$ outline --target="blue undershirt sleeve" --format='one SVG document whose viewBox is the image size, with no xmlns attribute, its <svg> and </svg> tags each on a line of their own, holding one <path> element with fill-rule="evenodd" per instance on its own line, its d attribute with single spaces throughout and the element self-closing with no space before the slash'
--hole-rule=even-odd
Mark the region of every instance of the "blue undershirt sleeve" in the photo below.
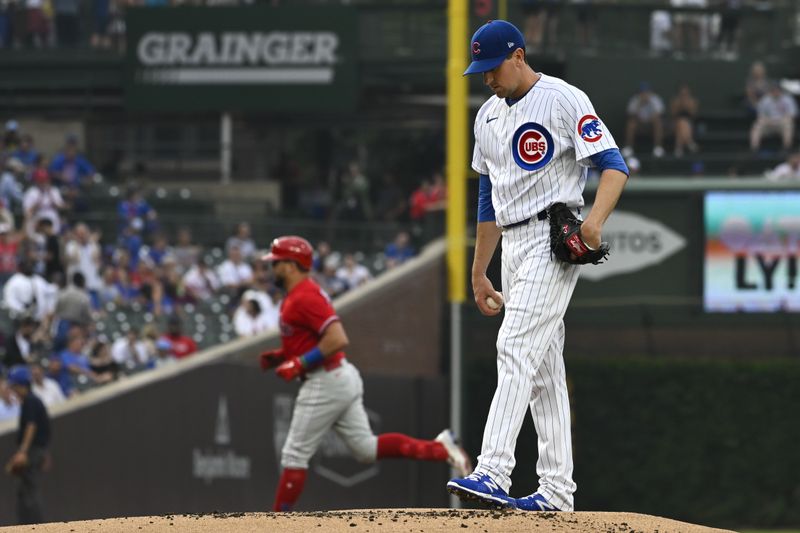
<svg viewBox="0 0 800 533">
<path fill-rule="evenodd" d="M 478 222 L 482 222 L 495 221 L 495 214 L 492 202 L 492 187 L 490 179 L 488 175 L 480 174 L 479 179 L 478 212 L 477 217 Z"/>
<path fill-rule="evenodd" d="M 629 170 L 619 150 L 615 148 L 612 148 L 592 155 L 589 157 L 592 162 L 599 170 L 601 172 L 608 169 L 614 169 L 624 173 L 629 176 L 630 174 Z"/>
</svg>

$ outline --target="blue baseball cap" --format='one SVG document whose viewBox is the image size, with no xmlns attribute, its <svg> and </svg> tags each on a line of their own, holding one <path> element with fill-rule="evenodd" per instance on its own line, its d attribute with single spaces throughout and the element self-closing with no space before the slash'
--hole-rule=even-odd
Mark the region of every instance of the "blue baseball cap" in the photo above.
<svg viewBox="0 0 800 533">
<path fill-rule="evenodd" d="M 30 386 L 31 382 L 31 373 L 28 367 L 23 365 L 18 365 L 11 368 L 8 376 L 8 382 L 13 385 L 17 385 Z"/>
<path fill-rule="evenodd" d="M 525 50 L 525 43 L 522 33 L 512 24 L 503 20 L 494 20 L 486 23 L 475 32 L 470 42 L 472 61 L 463 75 L 487 72 L 492 70 L 501 64 L 509 54 L 518 48 Z"/>
</svg>

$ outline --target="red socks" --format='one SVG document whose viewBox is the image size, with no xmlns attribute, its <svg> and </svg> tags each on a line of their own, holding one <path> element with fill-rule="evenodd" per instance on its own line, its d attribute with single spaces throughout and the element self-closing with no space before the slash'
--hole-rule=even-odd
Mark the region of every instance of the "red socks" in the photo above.
<svg viewBox="0 0 800 533">
<path fill-rule="evenodd" d="M 400 433 L 386 433 L 378 436 L 377 455 L 377 459 L 402 457 L 422 460 L 437 461 L 446 461 L 448 458 L 448 453 L 441 443 L 434 441 L 419 440 Z"/>
<path fill-rule="evenodd" d="M 306 478 L 306 469 L 296 469 L 284 468 L 282 472 L 278 486 L 273 510 L 276 512 L 288 512 L 292 510 L 303 489 Z"/>
</svg>

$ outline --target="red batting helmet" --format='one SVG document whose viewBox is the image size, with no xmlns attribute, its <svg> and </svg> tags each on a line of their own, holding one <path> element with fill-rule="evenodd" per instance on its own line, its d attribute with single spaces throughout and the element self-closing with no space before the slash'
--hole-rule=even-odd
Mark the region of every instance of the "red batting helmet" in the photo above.
<svg viewBox="0 0 800 533">
<path fill-rule="evenodd" d="M 270 253 L 264 256 L 261 260 L 272 262 L 282 260 L 286 260 L 295 261 L 299 266 L 305 270 L 310 270 L 312 265 L 313 248 L 307 240 L 298 236 L 284 236 L 274 239 L 271 245 Z"/>
</svg>

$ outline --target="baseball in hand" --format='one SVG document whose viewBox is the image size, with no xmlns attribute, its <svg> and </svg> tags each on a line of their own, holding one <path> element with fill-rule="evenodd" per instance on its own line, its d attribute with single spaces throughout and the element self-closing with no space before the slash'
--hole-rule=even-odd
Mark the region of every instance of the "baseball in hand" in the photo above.
<svg viewBox="0 0 800 533">
<path fill-rule="evenodd" d="M 502 294 L 498 292 L 497 295 L 499 295 L 499 301 L 496 301 L 494 297 L 490 296 L 487 296 L 485 302 L 488 307 L 493 310 L 499 309 L 503 304 L 503 299 Z"/>
</svg>

